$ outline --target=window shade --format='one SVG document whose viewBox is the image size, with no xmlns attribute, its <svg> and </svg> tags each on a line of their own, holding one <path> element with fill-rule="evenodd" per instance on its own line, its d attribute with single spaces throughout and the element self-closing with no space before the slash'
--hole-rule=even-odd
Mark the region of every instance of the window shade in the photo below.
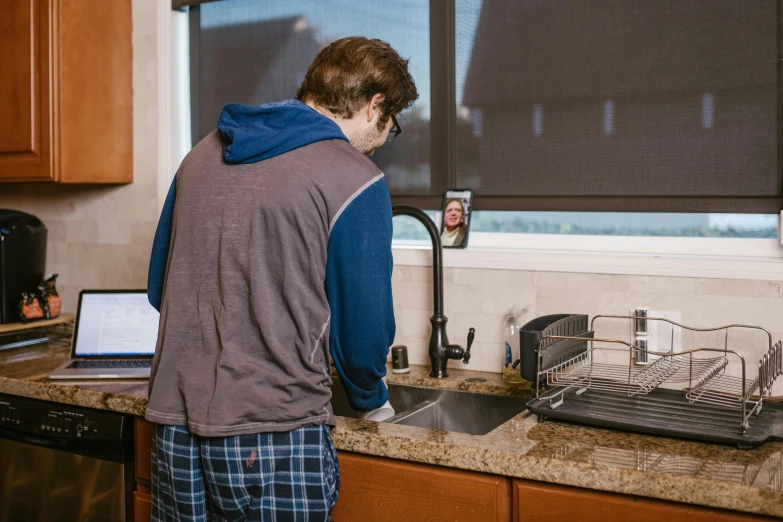
<svg viewBox="0 0 783 522">
<path fill-rule="evenodd" d="M 780 77 L 781 0 L 601 0 L 590 2 L 571 0 L 404 0 L 391 7 L 381 0 L 355 2 L 348 0 L 221 0 L 191 8 L 191 93 L 194 142 L 214 129 L 222 105 L 231 102 L 256 104 L 293 97 L 310 61 L 323 46 L 340 37 L 356 34 L 385 39 L 410 61 L 421 99 L 398 119 L 404 132 L 393 142 L 378 149 L 372 158 L 387 175 L 394 202 L 439 209 L 445 188 L 474 189 L 476 210 L 547 210 L 777 213 L 783 206 L 783 177 L 781 173 L 781 104 L 783 100 Z M 173 6 L 195 3 L 175 0 Z"/>
<path fill-rule="evenodd" d="M 781 207 L 781 173 L 778 157 L 780 139 L 778 63 L 778 4 L 776 0 L 654 0 L 605 0 L 598 2 L 565 1 L 457 0 L 455 17 L 456 75 L 456 186 L 474 189 L 478 208 L 601 210 L 777 212 Z"/>
<path fill-rule="evenodd" d="M 421 97 L 414 106 L 397 117 L 403 133 L 392 142 L 376 150 L 371 159 L 385 172 L 391 190 L 401 190 L 415 194 L 430 194 L 432 187 L 430 160 L 430 27 L 428 3 L 417 0 L 399 1 L 392 10 L 384 0 L 353 1 L 349 0 L 333 0 L 329 2 L 318 0 L 225 0 L 204 5 L 190 9 L 192 133 L 194 144 L 215 129 L 221 109 L 225 103 L 259 104 L 293 98 L 310 64 L 320 50 L 334 40 L 347 36 L 357 35 L 381 39 L 392 45 L 402 57 L 410 60 L 409 68 Z"/>
</svg>

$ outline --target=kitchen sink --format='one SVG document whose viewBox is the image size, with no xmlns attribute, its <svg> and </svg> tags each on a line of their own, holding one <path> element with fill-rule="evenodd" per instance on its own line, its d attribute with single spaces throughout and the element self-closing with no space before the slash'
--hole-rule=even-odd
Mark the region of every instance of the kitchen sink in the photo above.
<svg viewBox="0 0 783 522">
<path fill-rule="evenodd" d="M 383 422 L 477 435 L 484 435 L 525 410 L 525 401 L 520 398 L 489 395 L 458 391 L 433 389 L 391 384 L 389 388 L 389 400 L 396 412 L 395 417 Z M 357 415 L 350 407 L 339 379 L 334 379 L 332 403 L 335 415 L 357 418 Z"/>
</svg>

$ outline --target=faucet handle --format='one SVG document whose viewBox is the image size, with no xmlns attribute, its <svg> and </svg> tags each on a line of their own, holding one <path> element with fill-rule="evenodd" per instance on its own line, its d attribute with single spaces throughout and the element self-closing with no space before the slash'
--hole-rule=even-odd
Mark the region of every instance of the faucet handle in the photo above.
<svg viewBox="0 0 783 522">
<path fill-rule="evenodd" d="M 463 357 L 463 363 L 468 365 L 470 358 L 470 349 L 474 340 L 475 334 L 475 328 L 470 327 L 467 339 L 467 347 L 465 353 Z"/>
</svg>

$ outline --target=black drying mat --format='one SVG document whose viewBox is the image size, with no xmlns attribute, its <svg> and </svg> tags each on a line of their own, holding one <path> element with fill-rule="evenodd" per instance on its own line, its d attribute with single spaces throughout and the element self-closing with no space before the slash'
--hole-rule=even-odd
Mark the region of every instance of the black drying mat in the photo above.
<svg viewBox="0 0 783 522">
<path fill-rule="evenodd" d="M 587 390 L 579 396 L 575 394 L 576 388 L 565 391 L 564 402 L 553 410 L 550 406 L 550 397 L 557 401 L 562 390 L 555 390 L 529 402 L 527 406 L 530 411 L 542 417 L 623 430 L 703 441 L 735 445 L 741 449 L 749 449 L 757 446 L 768 440 L 783 438 L 783 404 L 764 401 L 761 413 L 751 416 L 749 428 L 742 434 L 740 430 L 741 410 L 734 410 L 698 403 L 690 404 L 685 396 L 685 392 L 662 389 L 656 389 L 646 395 L 629 397 L 600 391 Z"/>
</svg>

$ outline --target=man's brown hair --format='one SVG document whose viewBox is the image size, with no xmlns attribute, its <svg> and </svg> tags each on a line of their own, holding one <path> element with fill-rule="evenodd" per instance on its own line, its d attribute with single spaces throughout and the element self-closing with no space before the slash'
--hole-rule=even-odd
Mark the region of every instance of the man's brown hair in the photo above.
<svg viewBox="0 0 783 522">
<path fill-rule="evenodd" d="M 389 44 L 378 39 L 370 39 L 355 36 L 341 39 L 332 43 L 320 52 L 309 67 L 303 82 L 297 91 L 296 98 L 303 102 L 310 102 L 327 109 L 336 115 L 349 119 L 378 92 L 386 97 L 382 103 L 382 116 L 379 122 L 379 128 L 385 126 L 391 116 L 399 113 L 411 105 L 419 97 L 413 80 L 408 70 L 408 60 L 403 60 Z"/>
</svg>

